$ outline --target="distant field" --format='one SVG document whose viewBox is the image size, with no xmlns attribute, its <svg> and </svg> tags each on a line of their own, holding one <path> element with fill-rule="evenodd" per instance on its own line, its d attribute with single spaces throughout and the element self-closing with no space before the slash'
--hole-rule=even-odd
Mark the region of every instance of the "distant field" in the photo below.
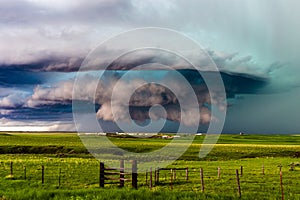
<svg viewBox="0 0 300 200">
<path fill-rule="evenodd" d="M 51 146 L 49 145 L 72 147 L 81 147 L 83 146 L 81 142 L 79 137 L 74 133 L 64 133 L 66 134 L 58 133 L 12 133 L 0 132 L 0 146 L 10 146 L 14 145 L 23 146 Z"/>
<path fill-rule="evenodd" d="M 197 136 L 194 142 L 184 154 L 169 167 L 181 168 L 186 167 L 190 168 L 189 180 L 185 181 L 184 172 L 177 171 L 177 180 L 174 180 L 172 192 L 170 186 L 170 172 L 161 172 L 160 183 L 150 190 L 146 184 L 146 178 L 144 173 L 139 175 L 138 181 L 139 187 L 138 191 L 133 190 L 128 182 L 124 189 L 120 189 L 116 186 L 110 184 L 104 189 L 99 189 L 99 162 L 88 153 L 77 134 L 46 133 L 0 133 L 0 199 L 146 199 L 238 199 L 235 173 L 235 169 L 240 169 L 243 165 L 243 175 L 241 179 L 242 199 L 281 199 L 281 194 L 279 182 L 279 166 L 282 166 L 284 191 L 286 199 L 300 199 L 300 166 L 296 165 L 300 161 L 300 137 L 295 135 L 222 135 L 212 151 L 206 158 L 200 159 L 198 155 L 204 136 Z M 155 138 L 157 139 L 113 138 L 109 139 L 119 146 L 130 151 L 141 152 L 147 152 L 165 146 L 170 140 Z M 200 166 L 204 169 L 205 192 L 201 192 L 199 173 Z M 41 165 L 45 165 L 45 183 L 41 184 Z M 10 162 L 13 162 L 13 176 L 10 178 Z M 217 177 L 217 167 L 221 167 L 221 179 Z M 265 175 L 262 175 L 262 165 L 264 165 Z M 296 164 L 291 172 L 291 163 Z M 26 166 L 26 175 L 23 173 Z"/>
<path fill-rule="evenodd" d="M 280 157 L 284 156 L 293 157 L 300 157 L 300 137 L 292 135 L 232 135 L 226 134 L 228 135 L 221 135 L 213 150 L 205 159 L 208 160 L 222 160 L 248 158 L 261 157 Z M 54 154 L 61 153 L 82 156 L 82 154 L 88 154 L 88 152 L 82 143 L 79 136 L 74 133 L 63 134 L 59 133 L 36 133 L 32 134 L 28 133 L 0 133 L 0 154 L 17 154 L 21 153 L 38 154 Z M 161 148 L 167 144 L 170 140 L 157 138 L 153 139 L 147 138 L 123 138 L 111 137 L 110 140 L 120 147 L 133 152 L 147 152 Z M 205 136 L 196 136 L 194 142 L 181 159 L 186 160 L 199 160 L 198 155 L 201 145 Z"/>
</svg>

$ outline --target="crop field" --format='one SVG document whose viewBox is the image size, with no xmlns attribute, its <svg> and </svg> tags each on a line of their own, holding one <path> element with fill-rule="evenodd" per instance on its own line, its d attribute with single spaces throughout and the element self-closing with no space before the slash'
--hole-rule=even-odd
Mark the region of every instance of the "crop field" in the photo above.
<svg viewBox="0 0 300 200">
<path fill-rule="evenodd" d="M 90 155 L 76 134 L 64 133 L 32 133 L 0 133 L 0 199 L 282 199 L 282 191 L 285 199 L 300 199 L 300 135 L 222 135 L 212 151 L 203 160 L 198 157 L 199 152 L 204 136 L 197 136 L 188 150 L 168 168 L 188 168 L 188 181 L 185 170 L 177 170 L 174 176 L 174 171 L 168 170 L 160 171 L 158 183 L 153 180 L 152 186 L 150 189 L 150 175 L 143 172 L 138 174 L 138 190 L 133 189 L 130 182 L 125 182 L 125 188 L 119 188 L 117 184 L 108 184 L 103 188 L 99 188 L 99 161 Z M 170 140 L 158 138 L 126 138 L 110 137 L 111 141 L 120 147 L 134 152 L 147 152 L 165 146 Z M 239 198 L 236 176 L 236 169 L 239 173 L 241 193 Z M 200 169 L 203 168 L 203 182 L 201 182 Z M 280 182 L 280 168 L 282 172 L 282 186 Z M 103 160 L 108 166 L 111 160 Z"/>
</svg>

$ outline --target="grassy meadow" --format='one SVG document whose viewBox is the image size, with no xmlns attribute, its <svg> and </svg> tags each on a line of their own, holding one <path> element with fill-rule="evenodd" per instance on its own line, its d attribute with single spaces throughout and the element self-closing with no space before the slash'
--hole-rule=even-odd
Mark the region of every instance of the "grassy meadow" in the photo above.
<svg viewBox="0 0 300 200">
<path fill-rule="evenodd" d="M 300 159 L 300 135 L 222 135 L 212 151 L 205 158 L 200 159 L 198 155 L 204 136 L 197 136 L 188 150 L 169 167 L 176 168 L 189 168 L 189 179 L 186 181 L 185 172 L 178 170 L 170 187 L 171 171 L 160 171 L 160 182 L 149 189 L 149 178 L 143 173 L 138 174 L 138 190 L 132 189 L 130 183 L 126 183 L 124 188 L 118 188 L 117 184 L 105 185 L 105 188 L 99 188 L 99 161 L 89 154 L 77 134 L 65 133 L 0 133 L 0 199 L 137 199 L 240 199 L 237 192 L 237 186 L 235 172 L 237 168 L 241 174 L 241 165 L 243 169 L 243 173 L 240 179 L 242 199 L 281 199 L 281 194 L 279 170 L 281 165 L 283 177 L 283 187 L 285 199 L 300 199 L 300 167 L 298 163 Z M 126 138 L 110 137 L 111 141 L 120 147 L 134 152 L 147 152 L 165 146 L 170 140 L 155 138 Z M 200 167 L 203 168 L 205 190 L 202 192 L 199 171 Z M 45 168 L 44 184 L 41 180 L 41 170 L 42 164 Z M 222 170 L 218 178 L 218 166 Z M 11 162 L 13 162 L 13 171 L 11 175 Z M 291 167 L 291 163 L 295 163 L 295 167 Z"/>
</svg>

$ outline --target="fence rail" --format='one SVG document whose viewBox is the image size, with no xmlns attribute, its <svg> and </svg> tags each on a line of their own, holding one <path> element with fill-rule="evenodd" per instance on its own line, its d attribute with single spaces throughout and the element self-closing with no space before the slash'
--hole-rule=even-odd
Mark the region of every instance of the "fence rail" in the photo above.
<svg viewBox="0 0 300 200">
<path fill-rule="evenodd" d="M 124 187 L 125 183 L 125 181 L 132 181 L 132 187 L 137 189 L 138 185 L 137 184 L 137 163 L 134 159 L 132 162 L 132 167 L 131 169 L 132 173 L 129 173 L 125 172 L 125 169 L 129 169 L 124 167 L 124 160 L 120 160 L 120 166 L 119 168 L 115 168 L 105 167 L 105 166 L 104 162 L 100 162 L 99 184 L 100 187 L 104 187 L 106 183 L 107 184 L 111 184 L 111 182 L 105 182 L 105 180 L 119 180 L 119 187 Z M 131 179 L 129 178 L 125 178 L 125 175 L 131 175 Z M 110 176 L 105 176 L 107 175 L 112 175 Z"/>
</svg>

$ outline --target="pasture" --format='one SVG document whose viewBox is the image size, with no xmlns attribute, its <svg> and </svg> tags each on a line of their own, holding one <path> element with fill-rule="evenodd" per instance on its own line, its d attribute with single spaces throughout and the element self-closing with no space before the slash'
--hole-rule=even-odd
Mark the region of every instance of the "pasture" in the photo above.
<svg viewBox="0 0 300 200">
<path fill-rule="evenodd" d="M 197 136 L 188 150 L 168 168 L 189 168 L 189 177 L 186 181 L 185 172 L 178 170 L 175 177 L 170 171 L 161 171 L 159 183 L 154 184 L 150 189 L 149 174 L 142 173 L 138 174 L 138 190 L 132 189 L 130 183 L 125 182 L 125 188 L 118 188 L 118 184 L 105 185 L 105 188 L 99 188 L 99 161 L 89 154 L 76 134 L 46 133 L 0 133 L 0 199 L 146 199 L 239 199 L 236 178 L 236 169 L 239 170 L 242 199 L 282 199 L 282 193 L 279 173 L 281 167 L 283 176 L 283 189 L 285 199 L 300 199 L 300 169 L 298 165 L 300 153 L 300 137 L 296 135 L 222 135 L 214 148 L 207 157 L 200 159 L 198 155 L 204 136 Z M 118 146 L 130 151 L 141 152 L 148 152 L 165 146 L 170 140 L 155 138 L 123 138 L 113 137 L 109 139 Z M 201 167 L 203 171 L 204 190 L 203 192 L 199 171 Z M 41 167 L 44 166 L 44 184 L 42 180 Z M 220 167 L 220 178 L 217 172 Z M 109 164 L 109 160 L 103 161 Z"/>
</svg>

